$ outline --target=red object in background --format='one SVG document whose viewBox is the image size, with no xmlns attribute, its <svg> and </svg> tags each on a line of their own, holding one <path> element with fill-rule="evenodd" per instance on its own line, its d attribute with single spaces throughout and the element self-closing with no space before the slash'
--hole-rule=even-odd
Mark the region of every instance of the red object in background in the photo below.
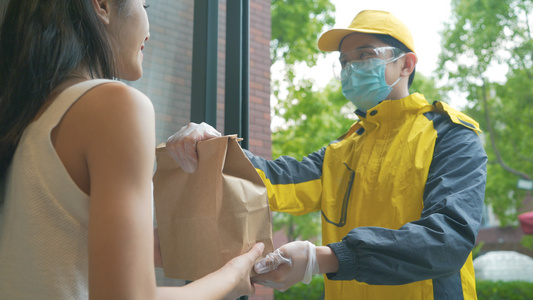
<svg viewBox="0 0 533 300">
<path fill-rule="evenodd" d="M 518 216 L 519 221 L 521 225 L 522 229 L 525 234 L 533 234 L 533 211 L 531 211 L 529 212 L 523 213 Z"/>
</svg>

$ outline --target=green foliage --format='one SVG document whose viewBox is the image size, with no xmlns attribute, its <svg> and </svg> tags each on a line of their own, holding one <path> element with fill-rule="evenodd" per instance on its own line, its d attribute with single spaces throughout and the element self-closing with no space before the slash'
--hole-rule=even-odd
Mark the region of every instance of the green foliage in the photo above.
<svg viewBox="0 0 533 300">
<path fill-rule="evenodd" d="M 282 229 L 290 242 L 297 240 L 311 240 L 316 245 L 321 245 L 321 241 L 320 237 L 321 233 L 321 216 L 320 212 L 315 212 L 299 216 L 295 216 L 290 214 L 277 212 L 273 212 L 273 231 L 276 232 Z"/>
<path fill-rule="evenodd" d="M 532 0 L 452 0 L 452 20 L 443 33 L 443 48 L 439 60 L 439 75 L 448 82 L 450 88 L 457 88 L 467 93 L 468 107 L 467 114 L 477 120 L 484 131 L 485 146 L 489 159 L 486 194 L 486 203 L 491 205 L 502 226 L 516 224 L 518 208 L 523 200 L 524 192 L 517 189 L 517 179 L 530 179 L 533 172 L 533 112 L 530 108 L 533 97 L 533 43 L 531 31 L 528 25 L 533 6 Z M 505 72 L 505 82 L 496 82 L 494 74 Z"/>
<path fill-rule="evenodd" d="M 533 250 L 533 235 L 524 235 L 521 240 L 520 243 L 522 246 L 528 249 Z"/>
<path fill-rule="evenodd" d="M 446 63 L 455 63 L 458 67 L 455 72 L 449 72 L 450 77 L 460 79 L 456 81 L 462 88 L 473 83 L 479 83 L 479 79 L 483 77 L 485 72 L 494 59 L 504 58 L 498 56 L 498 52 L 508 39 L 508 29 L 512 32 L 523 32 L 524 28 L 517 24 L 517 16 L 511 7 L 512 2 L 524 2 L 519 0 L 452 0 L 452 22 L 447 25 L 443 34 L 444 42 L 440 60 L 442 73 L 450 70 L 443 68 Z M 457 58 L 468 58 L 462 61 Z"/>
<path fill-rule="evenodd" d="M 489 163 L 487 167 L 487 185 L 485 195 L 485 202 L 491 205 L 494 213 L 498 218 L 502 226 L 512 225 L 516 224 L 517 218 L 517 210 L 521 202 L 522 197 L 517 196 L 517 193 L 522 194 L 524 193 L 516 189 L 518 177 L 510 175 L 498 164 L 494 160 L 494 152 L 490 146 L 487 144 L 485 148 L 489 157 Z"/>
<path fill-rule="evenodd" d="M 414 80 L 409 90 L 410 93 L 414 93 L 417 92 L 423 94 L 429 103 L 431 103 L 434 101 L 439 101 L 448 102 L 448 95 L 446 92 L 450 89 L 446 88 L 437 88 L 436 79 L 433 77 L 427 77 L 419 73 L 416 73 Z"/>
<path fill-rule="evenodd" d="M 318 35 L 323 32 L 326 26 L 332 26 L 335 22 L 334 18 L 335 8 L 333 4 L 328 0 L 308 0 L 304 1 L 294 0 L 271 0 L 272 18 L 272 33 L 271 50 L 273 63 L 281 59 L 289 66 L 297 62 L 306 62 L 312 67 L 317 59 L 320 52 L 317 47 L 317 43 Z"/>
<path fill-rule="evenodd" d="M 472 259 L 475 259 L 479 254 L 481 250 L 484 245 L 484 242 L 480 242 L 478 245 L 474 246 L 473 250 L 472 251 Z"/>
<path fill-rule="evenodd" d="M 323 57 L 324 53 L 319 50 L 317 46 L 317 42 L 319 35 L 329 27 L 333 26 L 335 22 L 334 18 L 335 6 L 328 0 L 311 0 L 307 1 L 285 0 L 272 0 L 272 39 L 270 44 L 272 64 L 279 62 L 283 64 L 283 71 L 284 75 L 282 80 L 274 80 L 271 85 L 272 93 L 279 101 L 285 101 L 288 99 L 279 99 L 280 91 L 286 88 L 290 91 L 294 90 L 300 83 L 294 82 L 295 78 L 294 71 L 297 65 L 302 64 L 306 65 L 310 67 L 315 66 L 319 57 Z"/>
<path fill-rule="evenodd" d="M 533 299 L 533 283 L 520 281 L 514 281 L 508 282 L 500 281 L 496 281 L 476 280 L 476 287 L 478 299 L 483 300 L 514 300 Z"/>
<path fill-rule="evenodd" d="M 275 290 L 274 293 L 274 300 L 293 300 L 297 299 L 316 300 L 320 300 L 324 299 L 324 277 L 321 275 L 315 275 L 309 285 L 306 285 L 301 282 L 293 286 L 286 291 L 282 292 Z"/>
</svg>

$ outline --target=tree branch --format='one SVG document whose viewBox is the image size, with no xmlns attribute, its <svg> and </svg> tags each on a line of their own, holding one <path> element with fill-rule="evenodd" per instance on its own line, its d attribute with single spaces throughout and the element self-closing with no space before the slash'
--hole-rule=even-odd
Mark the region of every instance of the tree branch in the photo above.
<svg viewBox="0 0 533 300">
<path fill-rule="evenodd" d="M 489 132 L 489 136 L 491 143 L 492 148 L 496 156 L 497 161 L 501 165 L 503 169 L 510 173 L 518 176 L 526 180 L 531 180 L 531 177 L 527 174 L 513 168 L 509 166 L 504 162 L 498 149 L 496 145 L 496 141 L 495 132 L 491 124 L 491 120 L 489 112 L 488 101 L 487 97 L 486 84 L 483 78 L 482 93 L 482 102 L 483 100 L 485 118 Z"/>
</svg>

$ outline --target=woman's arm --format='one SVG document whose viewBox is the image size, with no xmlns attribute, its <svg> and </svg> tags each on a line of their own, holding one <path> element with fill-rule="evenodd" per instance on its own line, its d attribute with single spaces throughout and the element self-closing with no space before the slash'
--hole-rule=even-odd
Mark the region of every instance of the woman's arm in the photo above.
<svg viewBox="0 0 533 300">
<path fill-rule="evenodd" d="M 89 252 L 89 285 L 90 299 L 155 299 L 155 274 L 153 262 L 153 239 L 151 207 L 151 178 L 154 162 L 155 136 L 155 120 L 153 107 L 149 99 L 137 90 L 121 84 L 107 84 L 96 87 L 84 96 L 85 114 L 92 117 L 85 133 L 87 141 L 86 159 L 90 178 Z"/>
<path fill-rule="evenodd" d="M 83 112 L 79 117 L 79 122 L 84 125 L 81 131 L 85 141 L 85 157 L 90 180 L 89 253 L 89 292 L 92 299 L 221 299 L 227 296 L 236 297 L 254 291 L 249 278 L 253 263 L 260 255 L 262 251 L 261 246 L 256 246 L 248 253 L 234 259 L 221 269 L 184 287 L 156 288 L 154 265 L 154 234 L 152 225 L 151 200 L 151 182 L 155 153 L 155 121 L 153 107 L 149 99 L 137 90 L 122 84 L 105 84 L 91 90 L 80 101 L 78 111 Z"/>
<path fill-rule="evenodd" d="M 157 290 L 157 299 L 227 299 L 231 300 L 236 299 L 240 296 L 253 294 L 255 289 L 250 280 L 251 272 L 254 263 L 260 256 L 264 249 L 264 244 L 260 243 L 255 245 L 249 252 L 233 259 L 220 269 L 204 277 L 178 289 L 170 287 L 159 287 Z"/>
</svg>

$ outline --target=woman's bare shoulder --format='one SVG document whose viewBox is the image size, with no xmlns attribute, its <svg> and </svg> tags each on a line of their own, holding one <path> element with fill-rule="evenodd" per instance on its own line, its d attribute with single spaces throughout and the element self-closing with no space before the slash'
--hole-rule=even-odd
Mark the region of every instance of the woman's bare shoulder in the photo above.
<svg viewBox="0 0 533 300">
<path fill-rule="evenodd" d="M 120 82 L 110 82 L 101 84 L 91 89 L 78 99 L 65 116 L 60 125 L 63 129 L 64 137 L 68 137 L 68 140 L 79 139 L 79 147 L 86 149 L 104 143 L 110 143 L 116 146 L 128 139 L 135 137 L 135 142 L 145 143 L 155 138 L 155 114 L 153 104 L 147 96 L 138 90 Z"/>
<path fill-rule="evenodd" d="M 86 92 L 74 105 L 72 111 L 74 119 L 90 124 L 94 130 L 100 128 L 105 131 L 111 129 L 105 126 L 112 126 L 117 129 L 125 127 L 132 129 L 139 126 L 142 127 L 149 126 L 151 122 L 155 122 L 155 114 L 153 105 L 149 98 L 143 93 L 135 88 L 119 82 L 108 82 L 110 83 L 101 84 Z"/>
<path fill-rule="evenodd" d="M 79 100 L 89 105 L 93 104 L 99 106 L 110 106 L 111 109 L 114 105 L 124 106 L 142 106 L 140 107 L 148 106 L 154 108 L 149 98 L 143 93 L 137 89 L 120 82 L 110 82 L 102 84 L 96 86 L 84 94 Z"/>
</svg>

